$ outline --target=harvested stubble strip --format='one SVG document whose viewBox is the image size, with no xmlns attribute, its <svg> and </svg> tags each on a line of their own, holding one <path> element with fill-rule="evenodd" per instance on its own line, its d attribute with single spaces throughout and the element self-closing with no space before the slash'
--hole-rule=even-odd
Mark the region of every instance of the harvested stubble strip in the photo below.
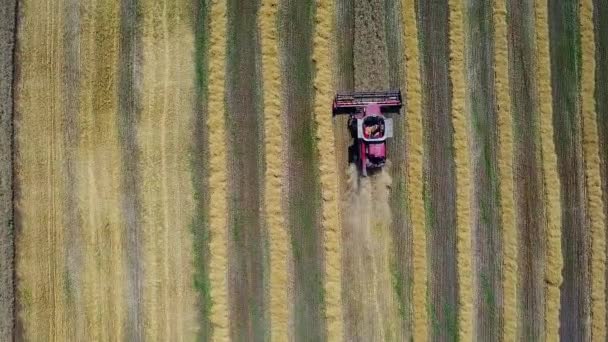
<svg viewBox="0 0 608 342">
<path fill-rule="evenodd" d="M 19 232 L 17 244 L 17 262 L 19 322 L 25 333 L 25 340 L 68 340 L 67 304 L 65 299 L 66 279 L 64 223 L 63 217 L 65 190 L 62 163 L 64 156 L 63 135 L 64 95 L 64 47 L 62 43 L 64 16 L 64 2 L 43 3 L 39 1 L 24 1 L 19 24 L 20 47 L 17 56 L 20 66 L 16 111 L 17 142 L 15 179 L 19 190 L 16 205 L 18 219 L 15 223 Z"/>
<path fill-rule="evenodd" d="M 224 86 L 226 51 L 226 2 L 222 0 L 212 0 L 210 11 L 209 92 L 209 109 L 207 127 L 209 134 L 210 163 L 209 168 L 210 216 L 210 289 L 213 305 L 211 309 L 211 319 L 213 326 L 213 341 L 225 341 L 229 339 L 228 294 L 226 270 L 227 266 L 226 219 L 226 164 L 225 129 Z"/>
<path fill-rule="evenodd" d="M 563 267 L 562 271 L 563 281 L 560 287 L 560 340 L 588 340 L 590 336 L 590 276 L 589 267 L 590 247 L 589 243 L 590 231 L 585 184 L 585 170 L 582 144 L 580 83 L 581 79 L 581 53 L 579 19 L 579 5 L 577 1 L 548 0 L 548 20 L 549 28 L 554 140 L 561 194 L 562 214 L 561 218 Z"/>
<path fill-rule="evenodd" d="M 411 221 L 413 233 L 413 271 L 412 310 L 413 314 L 414 340 L 424 340 L 428 337 L 427 326 L 427 272 L 426 233 L 422 184 L 423 170 L 422 104 L 422 94 L 420 76 L 420 68 L 418 44 L 418 31 L 416 23 L 415 0 L 402 0 L 404 27 L 403 32 L 405 64 L 406 68 L 406 98 L 408 149 L 408 181 L 407 194 L 411 216 Z"/>
<path fill-rule="evenodd" d="M 585 160 L 587 203 L 591 227 L 591 311 L 591 341 L 606 341 L 606 313 L 605 290 L 606 282 L 605 275 L 606 269 L 605 265 L 606 255 L 605 245 L 606 233 L 604 228 L 605 220 L 603 209 L 600 169 L 599 143 L 597 121 L 595 91 L 596 87 L 595 68 L 596 67 L 593 19 L 593 0 L 582 0 L 580 15 L 582 52 L 582 69 L 581 92 L 580 96 L 582 103 L 582 141 Z"/>
<path fill-rule="evenodd" d="M 506 0 L 493 0 L 493 9 L 495 52 L 494 59 L 495 83 L 498 119 L 499 147 L 499 156 L 498 161 L 500 173 L 500 205 L 501 215 L 503 256 L 502 254 L 503 318 L 503 329 L 502 340 L 507 341 L 516 340 L 517 332 L 517 291 L 516 287 L 518 267 L 517 262 L 518 255 L 517 246 L 517 232 L 513 191 L 513 145 L 511 107 L 509 95 L 509 87 L 506 14 Z"/>
<path fill-rule="evenodd" d="M 502 242 L 502 227 L 499 204 L 499 166 L 497 157 L 499 152 L 497 124 L 498 120 L 495 89 L 494 48 L 492 3 L 484 0 L 467 0 L 465 4 L 465 49 L 466 71 L 466 115 L 469 120 L 469 136 L 471 163 L 470 177 L 475 180 L 471 187 L 471 222 L 473 251 L 474 299 L 473 298 L 474 335 L 477 340 L 496 341 L 502 334 Z"/>
<path fill-rule="evenodd" d="M 334 90 L 332 84 L 333 59 L 332 51 L 333 41 L 332 36 L 334 10 L 332 1 L 318 1 L 316 3 L 316 23 L 313 42 L 313 58 L 316 67 L 314 84 L 315 94 L 314 103 L 315 121 L 317 125 L 317 133 L 318 149 L 323 157 L 319 158 L 323 205 L 322 210 L 322 225 L 324 232 L 325 254 L 325 280 L 324 284 L 325 294 L 327 337 L 328 341 L 341 341 L 343 333 L 342 321 L 341 278 L 341 233 L 338 212 L 338 179 L 336 157 L 335 145 L 331 122 L 327 120 L 330 111 L 327 104 L 331 103 Z"/>
<path fill-rule="evenodd" d="M 195 298 L 191 281 L 193 272 L 190 226 L 193 216 L 192 182 L 188 171 L 190 146 L 192 137 L 191 122 L 193 114 L 194 83 L 193 54 L 194 46 L 191 20 L 189 0 L 165 0 L 161 2 L 149 0 L 141 0 L 143 61 L 142 104 L 141 119 L 137 128 L 141 149 L 140 161 L 142 178 L 141 194 L 142 204 L 142 220 L 143 256 L 146 268 L 144 300 L 146 341 L 156 338 L 163 340 L 193 340 L 196 329 Z"/>
<path fill-rule="evenodd" d="M 283 160 L 284 154 L 282 148 L 283 143 L 281 119 L 281 99 L 280 95 L 281 83 L 277 37 L 277 0 L 263 0 L 259 15 L 259 27 L 261 34 L 263 81 L 264 88 L 265 144 L 265 154 L 270 157 L 266 159 L 265 186 L 265 196 L 266 218 L 269 232 L 271 269 L 270 276 L 270 305 L 271 337 L 272 341 L 287 341 L 289 336 L 289 281 L 288 268 L 289 252 L 288 237 L 284 224 L 282 208 L 283 170 Z"/>
<path fill-rule="evenodd" d="M 546 228 L 545 235 L 546 243 L 544 279 L 545 304 L 544 317 L 545 332 L 544 337 L 546 341 L 559 341 L 560 286 L 562 281 L 562 274 L 561 227 L 561 209 L 559 179 L 557 172 L 557 158 L 554 145 L 553 116 L 551 101 L 546 100 L 539 102 L 540 127 L 543 169 L 545 214 L 546 220 Z M 550 99 L 552 95 L 550 68 L 551 64 L 549 50 L 549 32 L 547 2 L 542 0 L 535 0 L 536 66 L 537 84 L 533 85 L 538 87 L 538 99 Z"/>
<path fill-rule="evenodd" d="M 121 203 L 121 185 L 123 181 L 121 170 L 121 149 L 118 132 L 118 63 L 109 61 L 118 61 L 118 43 L 120 38 L 119 23 L 119 4 L 111 0 L 98 0 L 89 2 L 87 9 L 83 14 L 81 28 L 81 62 L 82 68 L 80 94 L 81 110 L 78 123 L 81 133 L 78 155 L 81 162 L 79 172 L 80 176 L 77 189 L 80 201 L 79 208 L 82 212 L 82 232 L 87 251 L 84 256 L 83 289 L 85 300 L 84 312 L 88 340 L 125 340 L 126 313 L 124 280 L 126 272 L 123 247 L 124 243 L 123 234 L 125 227 Z M 99 293 L 105 294 L 102 298 Z"/>
<path fill-rule="evenodd" d="M 473 272 L 471 266 L 471 257 L 472 253 L 471 246 L 470 203 L 469 195 L 471 191 L 470 187 L 468 129 L 467 118 L 465 114 L 465 91 L 466 87 L 464 73 L 465 69 L 464 56 L 463 4 L 460 0 L 449 0 L 450 9 L 449 24 L 450 48 L 450 72 L 452 83 L 452 114 L 454 130 L 454 158 L 456 170 L 456 184 L 457 246 L 459 295 L 458 302 L 458 314 L 459 340 L 464 341 L 472 341 L 473 297 Z"/>
<path fill-rule="evenodd" d="M 455 155 L 455 150 L 460 151 L 461 146 L 454 146 L 454 125 L 459 119 L 452 120 L 452 88 L 450 74 L 450 10 L 454 8 L 454 2 L 451 7 L 449 0 L 430 0 L 417 3 L 422 88 L 424 159 L 423 187 L 427 238 L 427 249 L 429 263 L 427 279 L 429 320 L 432 329 L 429 333 L 429 339 L 457 339 L 459 335 L 459 294 L 458 251 L 459 247 L 458 234 L 460 232 L 458 214 L 463 212 L 457 209 L 457 189 L 458 173 L 463 161 L 460 157 Z M 461 109 L 461 96 L 457 101 L 456 108 Z M 455 157 L 459 158 L 459 164 L 457 169 Z M 460 16 L 451 21 L 463 20 Z M 457 68 L 451 68 L 458 72 L 463 72 Z"/>
</svg>

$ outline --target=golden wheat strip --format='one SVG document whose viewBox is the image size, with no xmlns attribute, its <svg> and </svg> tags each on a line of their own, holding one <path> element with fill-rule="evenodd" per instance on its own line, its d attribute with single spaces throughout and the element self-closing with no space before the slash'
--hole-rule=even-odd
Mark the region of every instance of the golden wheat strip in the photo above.
<svg viewBox="0 0 608 342">
<path fill-rule="evenodd" d="M 506 0 L 495 0 L 493 6 L 495 53 L 494 59 L 495 65 L 495 84 L 498 113 L 499 153 L 500 188 L 501 217 L 503 228 L 503 311 L 504 318 L 503 335 L 503 341 L 516 341 L 517 331 L 517 274 L 518 270 L 517 231 L 514 206 L 514 198 L 512 165 L 513 159 L 512 119 L 510 109 L 508 62 L 508 52 L 506 10 Z"/>
<path fill-rule="evenodd" d="M 261 37 L 263 77 L 264 90 L 265 140 L 266 169 L 265 178 L 265 197 L 266 217 L 269 233 L 271 270 L 270 275 L 270 297 L 271 337 L 272 341 L 288 341 L 289 310 L 288 280 L 289 239 L 284 224 L 281 200 L 282 190 L 282 158 L 277 157 L 283 155 L 282 150 L 281 114 L 280 77 L 277 35 L 277 0 L 263 0 L 259 18 Z"/>
<path fill-rule="evenodd" d="M 323 157 L 319 158 L 323 205 L 322 210 L 322 226 L 324 231 L 325 251 L 325 282 L 324 286 L 328 340 L 333 341 L 341 341 L 343 334 L 341 288 L 341 232 L 338 211 L 338 180 L 334 136 L 330 118 L 330 108 L 334 91 L 332 79 L 332 48 L 334 5 L 332 1 L 316 0 L 316 24 L 313 42 L 313 59 L 316 63 L 316 70 L 314 82 L 315 96 L 314 108 L 317 131 L 318 150 L 323 152 Z"/>
<path fill-rule="evenodd" d="M 606 341 L 606 324 L 605 320 L 606 314 L 605 291 L 605 245 L 606 233 L 603 226 L 604 222 L 604 217 L 600 174 L 599 143 L 595 102 L 595 50 L 593 16 L 593 0 L 583 0 L 581 4 L 580 19 L 581 30 L 582 72 L 581 94 L 582 106 L 582 131 L 585 165 L 588 206 L 589 215 L 591 222 L 591 326 L 591 336 L 593 341 Z"/>
<path fill-rule="evenodd" d="M 473 271 L 471 265 L 472 252 L 471 247 L 470 200 L 470 188 L 468 132 L 467 118 L 464 104 L 465 100 L 464 53 L 464 37 L 462 3 L 457 0 L 449 0 L 450 14 L 449 20 L 450 34 L 450 71 L 452 82 L 452 115 L 454 127 L 454 142 L 457 190 L 456 206 L 457 212 L 457 236 L 459 295 L 459 336 L 462 341 L 472 341 L 473 310 L 472 306 L 473 300 Z"/>
<path fill-rule="evenodd" d="M 413 234 L 413 304 L 412 302 L 414 340 L 427 340 L 427 271 L 426 238 L 423 193 L 422 185 L 423 173 L 422 98 L 418 41 L 418 32 L 416 22 L 415 0 L 402 0 L 404 27 L 403 34 L 405 57 L 407 90 L 406 91 L 407 121 L 408 128 L 407 132 L 409 153 L 407 157 L 408 163 L 408 180 L 407 195 L 410 209 Z"/>
<path fill-rule="evenodd" d="M 543 168 L 547 226 L 546 233 L 547 244 L 545 278 L 545 340 L 550 341 L 559 341 L 559 329 L 560 285 L 562 281 L 561 229 L 560 224 L 561 220 L 560 197 L 559 179 L 557 172 L 557 160 L 553 140 L 552 111 L 552 98 L 550 62 L 548 16 L 547 1 L 535 0 L 535 16 L 537 51 L 536 68 L 537 66 L 538 98 L 544 100 L 539 102 Z"/>
<path fill-rule="evenodd" d="M 209 169 L 210 207 L 210 232 L 211 236 L 210 247 L 210 290 L 213 303 L 211 310 L 211 321 L 213 325 L 213 339 L 217 341 L 227 341 L 229 337 L 229 330 L 227 276 L 227 256 L 226 217 L 227 213 L 226 196 L 226 165 L 227 167 L 225 128 L 224 87 L 226 51 L 226 2 L 222 0 L 212 0 L 210 11 L 210 40 L 209 63 L 209 101 L 208 122 L 210 161 Z"/>
</svg>

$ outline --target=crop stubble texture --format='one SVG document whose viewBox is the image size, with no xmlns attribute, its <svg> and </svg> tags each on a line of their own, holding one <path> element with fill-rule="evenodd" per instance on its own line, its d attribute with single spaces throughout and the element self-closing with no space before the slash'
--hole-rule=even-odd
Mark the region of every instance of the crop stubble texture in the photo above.
<svg viewBox="0 0 608 342">
<path fill-rule="evenodd" d="M 506 0 L 493 0 L 494 41 L 494 67 L 495 77 L 494 81 L 496 96 L 497 131 L 499 136 L 498 165 L 500 174 L 499 187 L 499 198 L 502 232 L 502 287 L 503 291 L 502 310 L 503 319 L 502 334 L 497 336 L 497 340 L 510 341 L 517 339 L 517 274 L 518 270 L 517 229 L 514 209 L 513 186 L 513 139 L 511 111 L 509 92 L 509 75 Z"/>
<path fill-rule="evenodd" d="M 343 337 L 342 278 L 342 259 L 341 230 L 338 201 L 339 200 L 338 175 L 336 171 L 337 163 L 336 144 L 328 116 L 331 115 L 327 105 L 332 102 L 332 96 L 335 88 L 332 81 L 335 36 L 333 36 L 334 24 L 334 5 L 332 1 L 326 1 L 316 0 L 313 46 L 314 82 L 314 118 L 316 126 L 315 136 L 318 143 L 317 147 L 319 155 L 319 172 L 321 184 L 322 208 L 322 218 L 321 225 L 323 230 L 325 279 L 324 285 L 325 316 L 327 331 L 327 341 L 341 341 Z"/>
<path fill-rule="evenodd" d="M 407 179 L 408 185 L 406 189 L 411 216 L 412 238 L 412 292 L 411 310 L 413 315 L 412 325 L 415 329 L 412 335 L 415 340 L 424 340 L 428 337 L 427 324 L 427 270 L 426 229 L 422 180 L 423 170 L 422 98 L 419 52 L 419 40 L 415 6 L 415 0 L 402 0 L 402 6 L 404 26 L 403 34 L 406 78 L 405 97 L 408 153 L 407 158 Z"/>
<path fill-rule="evenodd" d="M 12 340 L 14 335 L 14 245 L 13 190 L 13 105 L 14 61 L 16 14 L 16 0 L 8 0 L 0 3 L 0 17 L 4 19 L 0 21 L 0 340 Z"/>
<path fill-rule="evenodd" d="M 226 2 L 222 0 L 211 0 L 210 4 L 209 87 L 209 112 L 207 116 L 206 128 L 209 134 L 209 190 L 210 206 L 209 210 L 210 241 L 209 245 L 210 253 L 210 297 L 213 302 L 211 309 L 212 338 L 216 341 L 225 341 L 229 339 L 230 330 L 229 297 L 227 278 L 228 253 L 227 248 L 227 220 L 225 215 L 227 208 L 227 179 L 225 170 L 227 166 L 225 120 L 225 84 L 224 80 L 226 64 L 226 30 L 227 16 Z"/>
<path fill-rule="evenodd" d="M 229 187 L 228 212 L 228 237 L 229 261 L 228 272 L 231 307 L 231 337 L 235 340 L 253 340 L 260 341 L 269 339 L 268 295 L 266 286 L 268 275 L 267 235 L 263 205 L 264 201 L 264 131 L 261 91 L 262 86 L 260 70 L 260 39 L 257 25 L 259 1 L 242 2 L 235 0 L 229 0 L 227 5 L 228 13 L 226 88 L 226 127 L 228 135 L 228 183 Z"/>
<path fill-rule="evenodd" d="M 285 151 L 284 146 L 283 120 L 281 104 L 281 70 L 280 66 L 277 17 L 278 13 L 278 0 L 262 0 L 259 16 L 259 27 L 261 35 L 262 65 L 264 92 L 263 96 L 264 106 L 265 154 L 272 157 L 266 159 L 265 182 L 265 204 L 269 236 L 270 262 L 272 270 L 270 274 L 270 302 L 271 340 L 280 341 L 288 340 L 292 333 L 289 320 L 293 279 L 290 279 L 289 266 L 290 254 L 287 230 L 284 225 L 283 209 L 284 173 Z"/>
<path fill-rule="evenodd" d="M 581 131 L 584 156 L 588 211 L 590 222 L 590 276 L 591 324 L 590 338 L 594 341 L 606 340 L 606 299 L 604 291 L 605 287 L 605 247 L 606 233 L 604 229 L 605 219 L 603 208 L 601 187 L 599 143 L 594 90 L 596 86 L 595 69 L 595 49 L 593 21 L 593 0 L 582 0 L 580 6 L 581 54 L 582 60 L 580 97 L 581 101 L 582 126 Z"/>
<path fill-rule="evenodd" d="M 457 266 L 456 172 L 454 158 L 454 144 L 452 114 L 452 86 L 449 67 L 449 27 L 448 23 L 449 9 L 447 0 L 418 1 L 417 8 L 417 18 L 421 64 L 423 140 L 424 151 L 423 164 L 423 184 L 429 272 L 427 276 L 428 312 L 430 323 L 429 339 L 434 340 L 456 339 L 458 335 L 458 303 L 459 286 Z"/>
<path fill-rule="evenodd" d="M 291 243 L 293 279 L 293 304 L 290 322 L 295 340 L 326 340 L 323 291 L 324 276 L 323 243 L 323 233 L 321 225 L 321 192 L 319 176 L 317 148 L 313 106 L 313 97 L 314 65 L 312 60 L 314 16 L 315 4 L 313 0 L 287 0 L 280 3 L 279 22 L 279 35 L 282 60 L 282 79 L 284 102 L 283 110 L 284 116 L 283 129 L 286 141 L 286 186 L 284 194 L 286 200 L 287 224 Z M 320 158 L 325 158 L 323 150 Z"/>
<path fill-rule="evenodd" d="M 493 1 L 468 0 L 465 4 L 465 32 L 466 88 L 466 111 L 469 118 L 471 162 L 471 172 L 474 183 L 472 198 L 472 223 L 473 250 L 475 326 L 474 333 L 475 338 L 481 341 L 498 340 L 502 335 L 503 324 L 502 255 L 502 227 L 500 207 L 500 190 L 498 154 L 498 115 L 496 104 L 494 68 Z"/>
<path fill-rule="evenodd" d="M 562 218 L 561 222 L 562 236 L 562 249 L 564 264 L 562 271 L 563 282 L 560 288 L 560 340 L 585 340 L 590 338 L 590 326 L 589 237 L 590 231 L 586 200 L 584 165 L 581 131 L 581 105 L 580 100 L 581 78 L 581 51 L 579 31 L 579 10 L 577 1 L 548 1 L 553 112 L 554 139 L 561 187 Z"/>
</svg>

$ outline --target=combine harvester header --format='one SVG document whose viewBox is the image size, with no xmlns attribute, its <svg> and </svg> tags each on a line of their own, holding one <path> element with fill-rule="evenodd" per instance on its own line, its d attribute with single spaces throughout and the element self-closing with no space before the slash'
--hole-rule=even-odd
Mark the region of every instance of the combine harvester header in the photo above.
<svg viewBox="0 0 608 342">
<path fill-rule="evenodd" d="M 386 157 L 386 138 L 393 138 L 393 120 L 384 116 L 388 113 L 399 113 L 402 106 L 401 91 L 397 91 L 375 92 L 363 92 L 341 93 L 337 94 L 333 102 L 332 116 L 344 114 L 349 115 L 348 126 L 351 135 L 354 140 L 353 145 L 349 147 L 349 162 L 357 164 L 361 175 L 365 177 L 371 172 L 380 169 L 385 165 Z"/>
</svg>

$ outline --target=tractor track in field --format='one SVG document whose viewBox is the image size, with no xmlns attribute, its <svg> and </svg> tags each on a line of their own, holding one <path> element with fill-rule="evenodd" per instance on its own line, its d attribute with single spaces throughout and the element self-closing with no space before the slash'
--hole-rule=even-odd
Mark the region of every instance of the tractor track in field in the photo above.
<svg viewBox="0 0 608 342">
<path fill-rule="evenodd" d="M 242 2 L 235 0 L 229 0 L 227 4 L 228 21 L 227 32 L 226 118 L 228 149 L 228 282 L 230 296 L 231 338 L 235 340 L 264 341 L 270 339 L 267 285 L 268 281 L 268 260 L 267 233 L 263 214 L 264 164 L 264 136 L 263 113 L 261 102 L 262 76 L 260 70 L 261 57 L 260 40 L 257 23 L 260 1 Z"/>
<path fill-rule="evenodd" d="M 449 66 L 449 16 L 448 0 L 433 0 L 418 3 L 418 22 L 421 63 L 421 78 L 423 95 L 424 159 L 423 164 L 424 176 L 424 193 L 429 271 L 428 276 L 429 336 L 431 340 L 454 340 L 458 338 L 458 305 L 459 287 L 457 267 L 456 234 L 456 178 L 452 114 L 452 89 Z"/>
<path fill-rule="evenodd" d="M 534 16 L 534 4 L 529 2 L 507 2 L 510 89 L 513 124 L 514 159 L 513 163 L 516 221 L 519 239 L 518 282 L 519 312 L 518 329 L 518 339 L 537 340 L 543 338 L 545 327 L 544 313 L 545 307 L 544 273 L 545 257 L 545 222 L 542 167 L 540 163 L 541 148 L 540 143 L 538 92 L 536 86 Z"/>
<path fill-rule="evenodd" d="M 563 281 L 561 286 L 560 329 L 560 340 L 586 340 L 590 338 L 590 301 L 589 246 L 590 223 L 588 215 L 585 179 L 585 171 L 582 141 L 580 90 L 581 90 L 581 50 L 579 33 L 579 4 L 574 2 L 548 1 L 552 85 L 554 138 L 561 188 L 562 218 L 562 249 L 564 264 L 562 271 Z"/>
<path fill-rule="evenodd" d="M 15 335 L 15 315 L 14 310 L 15 306 L 14 293 L 15 286 L 14 269 L 15 252 L 14 247 L 14 231 L 13 202 L 14 198 L 13 177 L 13 137 L 14 99 L 15 55 L 17 15 L 17 0 L 11 0 L 0 3 L 0 45 L 0 340 L 11 341 Z"/>
<path fill-rule="evenodd" d="M 492 3 L 484 0 L 468 0 L 464 5 L 466 13 L 465 32 L 466 87 L 467 106 L 466 110 L 470 124 L 470 154 L 472 158 L 472 174 L 474 180 L 472 206 L 472 219 L 474 286 L 474 336 L 481 341 L 499 341 L 502 337 L 503 322 L 502 305 L 503 301 L 502 288 L 502 224 L 500 207 L 498 157 L 498 133 L 497 128 L 498 120 L 495 100 L 494 75 L 494 52 Z"/>
<path fill-rule="evenodd" d="M 596 100 L 597 123 L 600 151 L 606 151 L 608 148 L 608 64 L 599 62 L 608 60 L 608 26 L 600 24 L 608 22 L 608 3 L 600 0 L 594 0 L 594 20 L 596 49 L 595 54 L 596 68 L 595 72 L 596 78 L 595 100 Z M 605 231 L 608 231 L 608 155 L 605 153 L 600 153 L 600 168 L 602 195 L 604 206 L 604 223 Z M 606 296 L 608 299 L 608 283 L 607 281 L 605 291 Z M 606 246 L 606 254 L 608 257 L 608 243 Z M 608 268 L 606 268 L 606 279 L 608 279 Z M 605 320 L 608 321 L 608 309 Z M 604 261 L 608 264 L 608 258 Z"/>
<path fill-rule="evenodd" d="M 286 176 L 286 181 L 283 195 L 287 212 L 287 225 L 291 241 L 292 256 L 291 267 L 292 273 L 292 303 L 290 324 L 294 340 L 327 340 L 324 310 L 324 271 L 323 233 L 321 225 L 321 190 L 319 177 L 313 102 L 313 82 L 312 41 L 314 18 L 314 0 L 285 0 L 280 2 L 278 30 L 279 34 L 280 53 L 282 57 L 282 94 L 284 98 L 284 117 L 283 128 L 286 149 L 284 165 Z"/>
</svg>

